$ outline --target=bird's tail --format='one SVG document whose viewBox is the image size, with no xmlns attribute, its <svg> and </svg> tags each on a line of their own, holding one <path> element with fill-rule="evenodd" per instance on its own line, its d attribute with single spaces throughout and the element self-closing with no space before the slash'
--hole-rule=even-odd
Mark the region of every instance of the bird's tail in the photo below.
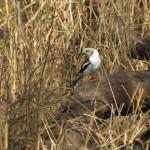
<svg viewBox="0 0 150 150">
<path fill-rule="evenodd" d="M 77 81 L 75 80 L 73 80 L 70 87 L 74 87 L 76 85 Z"/>
<path fill-rule="evenodd" d="M 77 84 L 76 83 L 82 78 L 80 77 L 81 78 L 77 77 L 72 81 L 71 86 L 72 87 L 73 87 Z"/>
</svg>

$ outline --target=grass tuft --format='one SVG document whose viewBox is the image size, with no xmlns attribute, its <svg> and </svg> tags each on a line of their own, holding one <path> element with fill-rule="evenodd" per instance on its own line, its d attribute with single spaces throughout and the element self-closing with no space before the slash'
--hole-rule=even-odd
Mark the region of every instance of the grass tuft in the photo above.
<svg viewBox="0 0 150 150">
<path fill-rule="evenodd" d="M 77 71 L 82 60 L 78 56 L 82 48 L 89 47 L 98 48 L 102 59 L 102 65 L 100 69 L 100 74 L 103 75 L 115 73 L 124 70 L 139 70 L 148 69 L 149 62 L 144 61 L 130 60 L 127 55 L 134 43 L 138 41 L 138 37 L 148 37 L 150 29 L 150 4 L 149 0 L 136 0 L 130 1 L 126 0 L 122 1 L 118 0 L 86 0 L 82 1 L 72 0 L 22 0 L 0 1 L 0 93 L 0 149 L 20 150 L 25 149 L 36 149 L 38 150 L 57 149 L 65 131 L 64 125 L 67 121 L 61 123 L 55 118 L 63 100 L 68 99 L 68 93 L 67 88 Z M 83 124 L 84 131 L 89 131 L 84 135 L 85 141 L 84 148 L 87 148 L 89 139 L 96 141 L 94 146 L 103 149 L 119 149 L 124 146 L 128 146 L 128 150 L 132 147 L 131 143 L 147 126 L 148 114 L 137 114 L 133 112 L 132 116 L 120 117 L 116 117 L 112 113 L 112 118 L 108 121 L 95 129 L 91 127 L 95 119 L 91 116 L 92 120 L 89 126 Z M 71 124 L 75 126 L 77 122 L 71 120 Z M 139 94 L 137 101 L 141 98 Z M 83 79 L 80 83 L 84 83 Z M 96 137 L 93 136 L 93 131 Z M 56 137 L 58 134 L 58 140 Z"/>
</svg>

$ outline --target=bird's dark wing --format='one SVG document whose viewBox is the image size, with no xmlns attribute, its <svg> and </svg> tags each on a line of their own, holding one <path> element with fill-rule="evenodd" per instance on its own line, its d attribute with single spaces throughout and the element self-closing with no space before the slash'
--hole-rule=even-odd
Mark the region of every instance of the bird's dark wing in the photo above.
<svg viewBox="0 0 150 150">
<path fill-rule="evenodd" d="M 79 71 L 76 75 L 76 76 L 72 83 L 71 87 L 75 86 L 75 85 L 80 79 L 84 77 L 83 73 L 87 68 L 90 64 L 90 63 L 89 59 L 86 59 L 83 63 Z"/>
<path fill-rule="evenodd" d="M 80 79 L 84 77 L 84 73 L 83 75 L 84 70 L 88 69 L 87 68 L 90 64 L 90 63 L 89 59 L 86 59 L 83 63 L 79 71 L 76 75 L 76 76 L 72 83 L 71 87 L 75 86 L 75 85 Z"/>
<path fill-rule="evenodd" d="M 90 62 L 89 59 L 86 59 L 83 63 L 79 71 L 76 76 L 77 76 L 81 73 L 83 73 L 85 69 L 89 66 Z"/>
</svg>

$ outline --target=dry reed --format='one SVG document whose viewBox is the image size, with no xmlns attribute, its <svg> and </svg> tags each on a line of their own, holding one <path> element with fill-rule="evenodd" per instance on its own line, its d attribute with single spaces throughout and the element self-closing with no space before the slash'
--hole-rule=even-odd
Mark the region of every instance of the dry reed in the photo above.
<svg viewBox="0 0 150 150">
<path fill-rule="evenodd" d="M 138 70 L 147 69 L 149 62 L 140 61 L 140 63 L 135 60 L 130 60 L 127 55 L 136 40 L 138 36 L 145 37 L 149 37 L 150 25 L 150 4 L 149 0 L 85 0 L 81 1 L 77 0 L 23 0 L 0 1 L 0 79 L 1 77 L 0 86 L 0 149 L 20 150 L 25 149 L 44 149 L 57 149 L 59 140 L 63 134 L 63 123 L 61 124 L 54 118 L 57 114 L 60 103 L 68 98 L 67 88 L 80 65 L 81 60 L 78 56 L 82 48 L 89 47 L 98 48 L 103 62 L 99 74 L 104 75 L 126 70 Z M 133 113 L 133 117 L 129 116 L 123 118 L 120 116 L 116 118 L 112 113 L 112 117 L 105 128 L 97 130 L 91 129 L 90 131 L 91 126 L 85 128 L 89 132 L 86 138 L 85 149 L 89 138 L 94 138 L 97 147 L 104 149 L 118 149 L 119 145 L 127 145 L 129 150 L 132 146 L 134 138 L 146 128 L 148 114 L 139 114 Z M 53 129 L 59 128 L 59 135 L 57 140 L 56 138 Z M 98 138 L 97 140 L 92 136 L 91 132 L 95 132 Z M 80 83 L 85 81 L 83 79 Z"/>
</svg>

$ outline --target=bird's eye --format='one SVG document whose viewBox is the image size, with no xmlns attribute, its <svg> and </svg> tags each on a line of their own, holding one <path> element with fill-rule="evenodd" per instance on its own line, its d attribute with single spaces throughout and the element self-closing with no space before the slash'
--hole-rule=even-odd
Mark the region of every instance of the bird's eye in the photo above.
<svg viewBox="0 0 150 150">
<path fill-rule="evenodd" d="M 90 53 L 90 50 L 86 50 L 87 53 Z"/>
</svg>

